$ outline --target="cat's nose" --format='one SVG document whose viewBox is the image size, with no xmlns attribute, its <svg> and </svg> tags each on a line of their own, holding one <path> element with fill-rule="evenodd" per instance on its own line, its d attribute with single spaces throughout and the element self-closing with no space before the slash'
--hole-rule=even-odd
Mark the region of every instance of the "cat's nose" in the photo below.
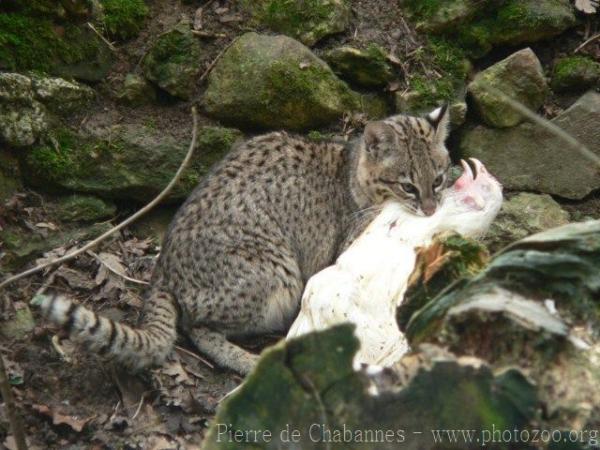
<svg viewBox="0 0 600 450">
<path fill-rule="evenodd" d="M 426 201 L 422 203 L 421 208 L 421 209 L 426 216 L 430 216 L 434 214 L 436 210 L 436 205 L 434 201 Z"/>
</svg>

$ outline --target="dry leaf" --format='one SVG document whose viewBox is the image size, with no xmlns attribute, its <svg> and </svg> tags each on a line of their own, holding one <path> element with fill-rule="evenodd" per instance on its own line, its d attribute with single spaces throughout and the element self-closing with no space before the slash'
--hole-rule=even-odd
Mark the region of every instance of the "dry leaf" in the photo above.
<svg viewBox="0 0 600 450">
<path fill-rule="evenodd" d="M 575 8 L 582 12 L 586 13 L 587 14 L 592 14 L 596 13 L 599 6 L 599 2 L 596 0 L 575 0 Z"/>
<path fill-rule="evenodd" d="M 58 227 L 54 224 L 50 222 L 40 222 L 35 224 L 35 226 L 39 228 L 46 228 L 54 231 L 58 230 Z"/>
<path fill-rule="evenodd" d="M 79 271 L 69 268 L 65 266 L 61 266 L 57 271 L 55 276 L 64 279 L 71 288 L 84 290 L 88 290 L 92 289 L 97 285 L 94 281 L 90 279 L 88 275 Z"/>
<path fill-rule="evenodd" d="M 63 424 L 67 425 L 77 432 L 81 432 L 85 426 L 93 417 L 83 418 L 79 418 L 76 416 L 65 415 L 57 411 L 53 411 L 46 405 L 35 405 L 35 404 L 31 407 L 36 411 L 51 418 L 54 425 L 59 425 Z"/>
</svg>

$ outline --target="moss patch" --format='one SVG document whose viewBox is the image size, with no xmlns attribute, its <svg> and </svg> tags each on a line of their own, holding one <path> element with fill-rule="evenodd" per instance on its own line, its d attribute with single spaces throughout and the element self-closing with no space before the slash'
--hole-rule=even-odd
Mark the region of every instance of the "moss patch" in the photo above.
<svg viewBox="0 0 600 450">
<path fill-rule="evenodd" d="M 552 76 L 551 83 L 552 89 L 558 92 L 571 91 L 582 91 L 594 86 L 600 82 L 600 64 L 588 57 L 580 56 L 573 56 L 560 59 L 555 65 Z"/>
<path fill-rule="evenodd" d="M 171 95 L 185 99 L 189 98 L 193 93 L 197 74 L 200 70 L 201 50 L 199 42 L 192 33 L 188 23 L 182 22 L 172 30 L 160 36 L 143 60 L 144 75 Z"/>
<path fill-rule="evenodd" d="M 104 25 L 108 33 L 115 38 L 125 40 L 133 37 L 137 35 L 142 27 L 145 19 L 148 13 L 148 7 L 143 0 L 102 0 L 102 4 L 104 8 Z"/>
<path fill-rule="evenodd" d="M 23 160 L 30 183 L 78 192 L 96 194 L 103 197 L 133 199 L 146 202 L 166 186 L 179 166 L 187 150 L 188 142 L 181 142 L 145 127 L 133 126 L 116 126 L 106 130 L 101 130 L 97 136 L 82 135 L 65 128 L 55 131 L 53 142 L 35 147 L 29 151 Z M 204 127 L 199 131 L 198 149 L 190 166 L 170 196 L 170 200 L 179 200 L 187 196 L 212 164 L 221 158 L 241 135 L 238 130 L 216 127 Z"/>
<path fill-rule="evenodd" d="M 451 38 L 472 56 L 481 57 L 497 45 L 517 45 L 546 39 L 557 35 L 576 24 L 575 14 L 569 0 L 513 0 L 482 2 L 470 0 L 454 0 L 450 1 L 432 0 L 409 0 L 405 4 L 418 26 L 430 32 L 444 35 Z"/>
<path fill-rule="evenodd" d="M 110 65 L 111 56 L 105 44 L 90 30 L 71 24 L 58 28 L 51 19 L 46 17 L 28 16 L 18 13 L 1 13 L 0 18 L 0 68 L 13 71 L 33 70 L 65 76 L 71 76 L 92 81 L 97 81 L 105 75 Z"/>
<path fill-rule="evenodd" d="M 205 109 L 210 115 L 237 125 L 261 128 L 285 128 L 299 130 L 317 127 L 331 122 L 342 116 L 346 111 L 357 110 L 360 106 L 358 94 L 350 90 L 346 84 L 336 77 L 328 66 L 300 43 L 284 36 L 271 36 L 248 33 L 238 40 L 221 58 L 211 73 L 203 101 Z"/>
<path fill-rule="evenodd" d="M 300 40 L 307 45 L 312 45 L 327 35 L 343 32 L 349 24 L 350 18 L 350 8 L 347 0 L 241 0 L 241 4 L 244 9 L 250 12 L 256 22 L 274 31 L 282 33 Z"/>
</svg>

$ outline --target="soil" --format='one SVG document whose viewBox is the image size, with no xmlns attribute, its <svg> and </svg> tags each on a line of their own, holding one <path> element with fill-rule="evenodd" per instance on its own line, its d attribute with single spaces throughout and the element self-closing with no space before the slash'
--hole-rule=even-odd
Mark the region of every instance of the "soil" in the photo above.
<svg viewBox="0 0 600 450">
<path fill-rule="evenodd" d="M 23 335 L 0 341 L 0 350 L 5 360 L 16 397 L 16 404 L 31 448 L 198 448 L 219 401 L 242 381 L 239 376 L 215 367 L 182 338 L 179 348 L 165 366 L 139 375 L 125 374 L 94 355 L 83 353 L 66 339 L 57 347 L 50 342 L 57 331 L 46 326 L 33 311 L 37 324 Z M 73 126 L 85 121 L 142 124 L 187 140 L 191 134 L 190 106 L 200 99 L 204 86 L 199 85 L 195 96 L 189 102 L 177 101 L 163 93 L 157 105 L 130 108 L 117 103 L 111 93 L 127 73 L 139 71 L 141 59 L 157 37 L 183 18 L 192 19 L 202 3 L 174 0 L 149 1 L 151 11 L 145 27 L 138 37 L 126 43 L 116 44 L 118 61 L 105 81 L 95 87 L 100 94 L 95 106 L 82 115 L 73 118 Z M 135 323 L 143 303 L 143 285 L 129 282 L 108 270 L 95 256 L 87 254 L 72 262 L 43 274 L 22 279 L 0 295 L 0 312 L 6 321 L 14 321 L 18 311 L 27 310 L 27 302 L 40 290 L 64 293 L 108 316 Z M 353 27 L 347 34 L 326 39 L 316 46 L 317 53 L 341 43 L 378 43 L 407 64 L 399 74 L 411 76 L 411 53 L 422 44 L 421 39 L 404 20 L 395 0 L 353 0 Z M 148 280 L 159 248 L 159 242 L 146 239 L 137 228 L 131 228 L 95 249 L 96 255 L 121 262 L 125 275 L 143 281 Z M 203 9 L 203 32 L 224 34 L 224 37 L 204 38 L 202 66 L 207 68 L 227 44 L 248 29 L 242 13 L 236 9 L 233 1 L 208 0 Z M 12 223 L 51 223 L 60 229 L 71 225 L 62 223 L 48 213 L 40 203 L 38 194 L 27 192 L 12 208 L 6 208 L 0 226 Z M 546 52 L 547 43 L 537 46 L 545 62 L 581 43 L 590 32 L 584 25 L 552 43 Z M 565 207 L 573 214 L 600 218 L 600 196 L 596 194 L 582 202 L 564 202 Z M 0 447 L 15 448 L 4 426 L 7 422 L 6 410 L 0 409 Z M 243 344 L 254 352 L 278 340 L 281 336 L 269 336 Z M 341 121 L 329 131 L 342 134 L 347 124 Z M 200 125 L 215 123 L 210 119 L 200 115 Z M 486 66 L 497 54 L 479 62 L 476 66 Z M 406 80 L 400 76 L 398 89 L 406 88 Z M 46 257 L 62 253 L 69 248 L 60 248 Z"/>
</svg>

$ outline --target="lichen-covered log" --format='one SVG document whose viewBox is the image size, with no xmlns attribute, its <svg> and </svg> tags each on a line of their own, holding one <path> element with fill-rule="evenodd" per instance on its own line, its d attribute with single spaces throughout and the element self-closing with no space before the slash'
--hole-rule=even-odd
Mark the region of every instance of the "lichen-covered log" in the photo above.
<svg viewBox="0 0 600 450">
<path fill-rule="evenodd" d="M 600 421 L 600 358 L 599 332 L 600 328 L 600 220 L 583 223 L 570 224 L 531 236 L 508 247 L 493 259 L 489 266 L 477 276 L 459 283 L 431 301 L 413 316 L 406 329 L 408 341 L 414 346 L 423 343 L 432 343 L 446 347 L 458 354 L 483 358 L 496 368 L 519 365 L 539 387 L 539 393 L 547 412 L 546 422 L 548 427 L 581 430 L 598 428 Z"/>
<path fill-rule="evenodd" d="M 496 374 L 482 361 L 471 358 L 457 358 L 434 347 L 427 348 L 416 357 L 406 361 L 403 369 L 397 369 L 403 380 L 392 376 L 388 381 L 379 375 L 377 383 L 365 373 L 352 371 L 352 359 L 358 345 L 350 325 L 341 325 L 322 332 L 313 333 L 279 344 L 266 352 L 255 371 L 240 389 L 223 402 L 204 442 L 204 449 L 304 449 L 412 449 L 433 448 L 436 444 L 431 430 L 464 428 L 489 431 L 494 426 L 504 429 L 520 428 L 532 420 L 537 404 L 535 389 L 518 370 L 512 369 Z M 444 448 L 469 448 L 464 442 L 450 444 L 446 441 Z"/>
</svg>

